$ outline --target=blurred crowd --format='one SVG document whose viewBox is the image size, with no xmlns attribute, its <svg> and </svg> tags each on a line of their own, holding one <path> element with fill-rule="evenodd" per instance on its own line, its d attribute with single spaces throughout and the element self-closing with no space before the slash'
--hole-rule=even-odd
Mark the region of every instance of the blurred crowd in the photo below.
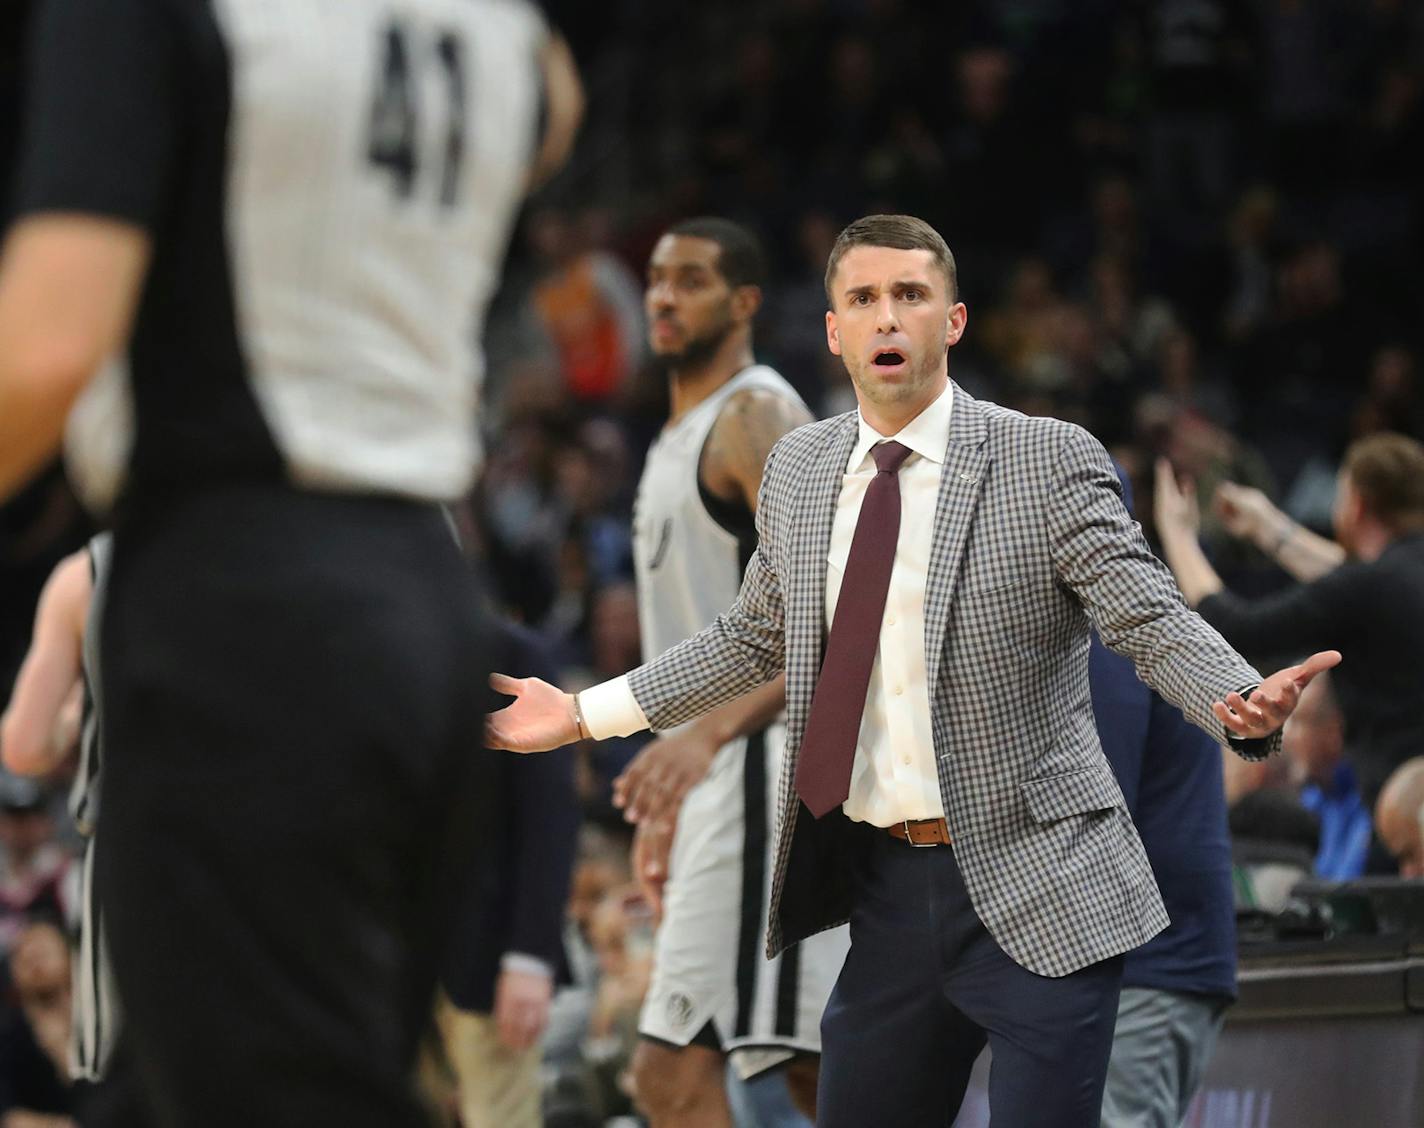
<svg viewBox="0 0 1424 1128">
<path fill-rule="evenodd" d="M 571 168 L 527 210 L 489 326 L 485 473 L 458 516 L 483 558 L 503 612 L 537 632 L 573 690 L 625 671 L 640 660 L 630 540 L 632 498 L 645 451 L 667 411 L 665 385 L 645 350 L 641 274 L 650 247 L 668 221 L 705 212 L 744 221 L 764 237 L 775 265 L 755 344 L 822 416 L 854 406 L 844 371 L 824 347 L 822 275 L 830 246 L 845 221 L 874 210 L 916 213 L 943 232 L 957 256 L 970 329 L 951 357 L 951 376 L 976 396 L 1088 426 L 1134 478 L 1139 520 L 1152 535 L 1152 466 L 1162 456 L 1198 491 L 1203 548 L 1229 588 L 1254 597 L 1295 582 L 1233 528 L 1232 488 L 1251 489 L 1302 526 L 1328 536 L 1337 469 L 1350 442 L 1385 430 L 1424 439 L 1421 357 L 1424 302 L 1424 6 L 1414 0 L 1029 0 L 925 5 L 905 0 L 795 0 L 697 5 L 614 0 L 561 13 L 590 87 L 590 118 Z M 652 919 L 628 868 L 628 837 L 610 800 L 610 783 L 639 747 L 632 739 L 581 748 L 574 762 L 585 823 L 568 912 L 569 985 L 556 998 L 545 1044 L 548 1123 L 593 1125 L 634 1111 L 624 1072 L 651 955 Z M 57 1045 L 50 1021 L 73 895 L 64 876 L 71 848 L 57 791 L 7 779 L 0 800 L 0 949 L 9 1004 L 0 1036 L 0 1126 L 18 1128 L 7 1109 L 62 1107 L 24 1087 Z M 1279 905 L 1293 876 L 1346 877 L 1392 865 L 1361 796 L 1336 802 L 1344 754 L 1338 710 L 1323 685 L 1287 731 L 1287 760 L 1228 773 L 1234 825 L 1298 849 L 1254 855 L 1260 903 Z M 34 598 L 49 568 L 89 534 L 58 467 L 0 513 L 0 700 L 24 651 Z M 1267 863 L 1278 860 L 1291 871 L 1277 889 Z"/>
<path fill-rule="evenodd" d="M 776 271 L 758 330 L 758 356 L 781 369 L 822 415 L 851 405 L 848 382 L 824 346 L 822 276 L 831 241 L 849 218 L 876 209 L 914 212 L 944 232 L 957 257 L 971 328 L 952 358 L 953 376 L 971 391 L 1032 412 L 1068 417 L 1091 428 L 1143 484 L 1155 454 L 1165 453 L 1209 495 L 1223 477 L 1262 488 L 1308 525 L 1325 531 L 1335 466 L 1350 439 L 1382 429 L 1420 434 L 1421 181 L 1408 154 L 1424 140 L 1423 22 L 1418 3 L 1268 0 L 917 5 L 889 0 L 787 3 L 704 6 L 690 13 L 626 2 L 570 28 L 601 49 L 588 57 L 593 114 L 574 168 L 528 217 L 492 338 L 490 393 L 498 421 L 482 505 L 497 575 L 522 615 L 567 630 L 578 600 L 627 574 L 627 508 L 641 454 L 664 413 L 661 377 L 647 365 L 639 320 L 639 275 L 654 238 L 669 219 L 708 211 L 747 222 L 768 241 Z M 1233 579 L 1268 586 L 1247 557 L 1223 561 Z M 1218 523 L 1208 520 L 1207 543 L 1229 552 Z"/>
</svg>

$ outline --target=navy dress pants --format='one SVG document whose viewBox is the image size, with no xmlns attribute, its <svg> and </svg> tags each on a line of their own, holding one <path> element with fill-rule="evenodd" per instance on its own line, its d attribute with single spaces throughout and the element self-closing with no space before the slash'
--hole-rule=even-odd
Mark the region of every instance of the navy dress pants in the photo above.
<svg viewBox="0 0 1424 1128">
<path fill-rule="evenodd" d="M 948 1128 L 960 1106 L 974 1062 L 987 1041 L 992 1050 L 990 1105 L 994 1128 L 1097 1128 L 1123 972 L 1120 955 L 1058 979 L 1037 975 L 1016 964 L 991 937 L 973 909 L 951 846 L 916 848 L 871 827 L 857 827 L 856 900 L 851 921 L 851 949 L 823 1018 L 818 1123 L 823 1128 Z"/>
</svg>

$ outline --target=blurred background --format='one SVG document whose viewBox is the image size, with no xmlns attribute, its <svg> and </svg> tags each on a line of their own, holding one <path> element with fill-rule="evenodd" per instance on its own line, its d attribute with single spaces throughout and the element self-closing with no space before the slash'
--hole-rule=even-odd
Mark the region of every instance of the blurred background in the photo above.
<svg viewBox="0 0 1424 1128">
<path fill-rule="evenodd" d="M 1350 441 L 1383 430 L 1424 438 L 1420 367 L 1424 305 L 1424 6 L 1414 0 L 1011 0 L 935 4 L 900 0 L 788 0 L 694 4 L 613 0 L 547 5 L 573 46 L 589 92 L 589 115 L 570 166 L 526 208 L 488 328 L 487 467 L 460 515 L 505 611 L 537 632 L 572 688 L 623 672 L 640 660 L 630 549 L 631 500 L 646 449 L 666 414 L 666 385 L 645 352 L 641 289 L 644 260 L 666 224 L 706 212 L 743 221 L 765 239 L 774 268 L 756 335 L 757 356 L 787 375 L 821 416 L 855 406 L 845 371 L 824 347 L 822 275 L 829 248 L 845 222 L 871 211 L 911 212 L 938 227 L 956 254 L 970 329 L 951 357 L 951 375 L 974 395 L 1083 424 L 1108 446 L 1134 480 L 1139 520 L 1152 533 L 1151 465 L 1162 454 L 1195 483 L 1203 505 L 1202 544 L 1229 587 L 1256 596 L 1293 582 L 1254 548 L 1226 534 L 1210 500 L 1223 479 L 1258 488 L 1299 523 L 1328 536 L 1337 464 Z M 626 832 L 609 802 L 609 783 L 639 746 L 635 739 L 579 749 L 576 776 L 585 825 L 568 921 L 576 985 L 557 1002 L 546 1062 L 550 1123 L 595 1124 L 633 1113 L 620 1079 L 649 951 L 650 926 L 629 884 Z M 62 778 L 37 788 L 7 777 L 0 795 L 0 960 L 7 961 L 35 921 L 66 928 L 74 902 L 65 880 L 74 840 L 62 810 Z M 1323 1102 L 1340 1058 L 1312 1071 L 1313 1019 L 1262 1003 L 1262 1041 L 1243 990 L 1235 1066 L 1254 1071 L 1256 1086 L 1208 1078 L 1197 1124 L 1385 1123 L 1367 1118 L 1291 1120 L 1282 1093 Z M 38 590 L 54 564 L 92 532 L 57 465 L 0 514 L 0 704 L 24 652 Z M 0 0 L 0 174 L 8 176 L 14 151 L 26 0 Z M 1419 1014 L 1409 1035 L 1358 1033 L 1397 1084 L 1421 1086 Z M 43 1073 L 43 1060 L 5 1049 L 0 1115 Z M 1307 877 L 1314 854 L 1309 820 L 1280 834 L 1301 847 Z M 1300 910 L 1301 942 L 1326 942 L 1331 927 Z M 1302 774 L 1240 785 L 1300 789 Z M 1338 1011 L 1362 997 L 1359 979 L 1336 1000 Z M 1374 917 L 1391 912 L 1365 891 L 1357 899 Z M 7 1025 L 25 1014 L 11 989 Z"/>
</svg>

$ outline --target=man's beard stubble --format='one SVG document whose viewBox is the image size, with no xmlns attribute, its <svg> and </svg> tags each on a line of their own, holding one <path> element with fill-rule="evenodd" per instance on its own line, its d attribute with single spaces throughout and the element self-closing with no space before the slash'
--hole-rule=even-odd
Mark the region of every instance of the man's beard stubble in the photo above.
<svg viewBox="0 0 1424 1128">
<path fill-rule="evenodd" d="M 701 336 L 690 338 L 679 352 L 654 354 L 656 363 L 667 373 L 699 368 L 704 365 L 718 352 L 733 328 L 731 320 L 727 319 Z"/>
<path fill-rule="evenodd" d="M 847 363 L 846 368 L 856 388 L 871 402 L 888 406 L 915 399 L 933 380 L 938 370 L 938 358 L 928 357 L 914 362 L 910 378 L 895 384 L 884 384 L 875 379 L 875 367 L 873 362 L 862 362 L 853 369 Z"/>
</svg>

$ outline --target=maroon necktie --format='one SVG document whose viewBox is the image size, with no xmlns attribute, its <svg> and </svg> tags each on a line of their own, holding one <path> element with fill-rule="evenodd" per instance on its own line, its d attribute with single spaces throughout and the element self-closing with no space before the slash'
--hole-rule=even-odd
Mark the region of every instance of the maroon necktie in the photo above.
<svg viewBox="0 0 1424 1128">
<path fill-rule="evenodd" d="M 814 694 L 797 764 L 796 792 L 817 819 L 846 801 L 871 670 L 877 650 L 901 519 L 901 500 L 897 473 L 911 449 L 891 440 L 871 449 L 879 471 L 865 492 L 841 584 L 832 628 Z"/>
</svg>

